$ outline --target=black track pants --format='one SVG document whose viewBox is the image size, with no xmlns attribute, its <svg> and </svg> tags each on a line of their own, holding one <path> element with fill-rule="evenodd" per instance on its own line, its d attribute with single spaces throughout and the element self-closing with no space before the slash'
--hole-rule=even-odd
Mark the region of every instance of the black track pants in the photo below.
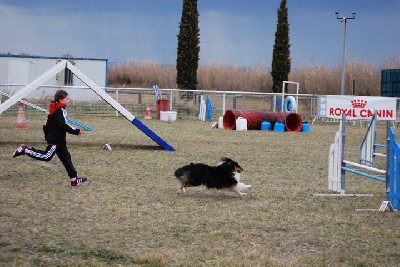
<svg viewBox="0 0 400 267">
<path fill-rule="evenodd" d="M 64 145 L 51 145 L 49 144 L 44 151 L 33 148 L 34 147 L 26 149 L 26 155 L 37 160 L 46 161 L 50 161 L 56 153 L 58 157 L 64 166 L 67 172 L 69 177 L 72 178 L 77 177 L 77 173 L 72 163 L 71 156 L 66 146 Z"/>
</svg>

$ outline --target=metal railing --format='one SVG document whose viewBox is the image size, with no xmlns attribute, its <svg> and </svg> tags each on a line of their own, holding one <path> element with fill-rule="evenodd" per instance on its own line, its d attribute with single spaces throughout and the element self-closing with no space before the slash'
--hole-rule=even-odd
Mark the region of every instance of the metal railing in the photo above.
<svg viewBox="0 0 400 267">
<path fill-rule="evenodd" d="M 317 95 L 301 94 L 280 94 L 234 91 L 192 90 L 166 89 L 160 89 L 162 98 L 168 100 L 168 110 L 177 112 L 178 119 L 195 119 L 198 115 L 200 100 L 200 95 L 210 98 L 213 107 L 212 112 L 212 118 L 216 119 L 224 114 L 227 109 L 240 110 L 283 111 L 281 96 L 296 95 L 297 107 L 298 113 L 305 119 L 311 119 L 317 114 Z M 48 108 L 49 101 L 53 98 L 55 91 L 62 89 L 68 92 L 73 102 L 68 109 L 69 114 L 74 115 L 113 115 L 118 116 L 118 111 L 116 111 L 90 89 L 86 87 L 74 86 L 54 86 L 42 85 L 24 100 L 46 109 Z M 103 88 L 107 93 L 131 113 L 139 118 L 145 116 L 146 107 L 150 107 L 154 117 L 158 109 L 157 98 L 153 88 Z M 23 85 L 0 85 L 0 91 L 12 95 L 25 86 Z M 18 108 L 16 105 L 6 111 L 5 113 L 16 112 Z M 26 112 L 30 113 L 41 112 L 27 106 Z M 3 95 L 0 100 L 4 101 L 8 98 Z"/>
<path fill-rule="evenodd" d="M 212 104 L 212 120 L 216 120 L 225 113 L 227 109 L 240 110 L 252 110 L 272 112 L 279 112 L 284 110 L 282 97 L 293 96 L 297 102 L 297 113 L 305 120 L 313 121 L 321 119 L 317 117 L 317 103 L 318 95 L 309 94 L 277 93 L 269 93 L 234 91 L 192 90 L 166 89 L 160 89 L 161 94 L 161 98 L 168 100 L 168 110 L 177 112 L 177 119 L 197 119 L 199 111 L 201 95 L 210 99 Z M 118 111 L 114 110 L 111 106 L 99 97 L 94 91 L 87 87 L 81 86 L 56 86 L 42 85 L 27 97 L 23 99 L 47 110 L 50 101 L 53 97 L 55 92 L 60 89 L 66 90 L 73 101 L 68 109 L 69 115 L 90 115 L 119 116 Z M 152 88 L 108 88 L 102 88 L 114 99 L 135 116 L 139 118 L 143 118 L 146 112 L 146 108 L 150 107 L 152 116 L 156 118 L 156 113 L 159 107 L 155 90 Z M 7 84 L 5 85 L 0 85 L 0 91 L 12 95 L 25 86 Z M 4 113 L 11 113 L 15 114 L 19 107 L 15 105 L 9 109 Z M 398 98 L 397 105 L 397 122 L 400 122 L 400 102 Z M 43 112 L 27 106 L 26 111 L 28 113 Z M 0 102 L 5 101 L 8 97 L 4 95 L 0 95 Z M 329 120 L 321 118 L 323 123 Z"/>
</svg>

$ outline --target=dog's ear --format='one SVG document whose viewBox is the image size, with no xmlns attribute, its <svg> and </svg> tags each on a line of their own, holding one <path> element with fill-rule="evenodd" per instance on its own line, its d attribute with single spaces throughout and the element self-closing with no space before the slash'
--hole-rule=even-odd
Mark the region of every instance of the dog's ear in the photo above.
<svg viewBox="0 0 400 267">
<path fill-rule="evenodd" d="M 233 160 L 229 158 L 225 157 L 221 157 L 221 161 L 229 164 L 233 162 Z"/>
</svg>

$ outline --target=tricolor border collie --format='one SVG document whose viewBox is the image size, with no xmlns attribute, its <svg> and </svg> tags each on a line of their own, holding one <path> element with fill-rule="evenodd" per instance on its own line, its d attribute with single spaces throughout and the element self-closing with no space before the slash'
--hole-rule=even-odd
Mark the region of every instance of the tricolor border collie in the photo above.
<svg viewBox="0 0 400 267">
<path fill-rule="evenodd" d="M 243 169 L 238 163 L 229 158 L 224 157 L 220 158 L 222 162 L 216 166 L 211 166 L 201 163 L 191 163 L 175 170 L 175 176 L 181 182 L 181 186 L 177 193 L 187 193 L 187 187 L 191 187 L 205 185 L 209 189 L 213 188 L 220 189 L 229 189 L 240 196 L 245 195 L 241 190 L 251 187 L 251 185 L 246 185 L 240 182 L 240 175 Z"/>
</svg>

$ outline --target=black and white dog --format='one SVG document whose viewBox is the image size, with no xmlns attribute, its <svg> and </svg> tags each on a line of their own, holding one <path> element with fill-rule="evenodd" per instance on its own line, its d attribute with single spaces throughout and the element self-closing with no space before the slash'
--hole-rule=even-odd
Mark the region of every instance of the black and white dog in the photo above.
<svg viewBox="0 0 400 267">
<path fill-rule="evenodd" d="M 191 163 L 175 170 L 175 176 L 181 182 L 181 186 L 177 193 L 186 193 L 186 187 L 205 185 L 208 189 L 212 188 L 221 189 L 229 189 L 241 196 L 245 194 L 241 192 L 244 189 L 251 187 L 251 185 L 246 185 L 240 182 L 240 176 L 243 169 L 238 163 L 229 158 L 222 157 L 220 165 L 215 166 L 211 166 L 201 163 Z"/>
</svg>

